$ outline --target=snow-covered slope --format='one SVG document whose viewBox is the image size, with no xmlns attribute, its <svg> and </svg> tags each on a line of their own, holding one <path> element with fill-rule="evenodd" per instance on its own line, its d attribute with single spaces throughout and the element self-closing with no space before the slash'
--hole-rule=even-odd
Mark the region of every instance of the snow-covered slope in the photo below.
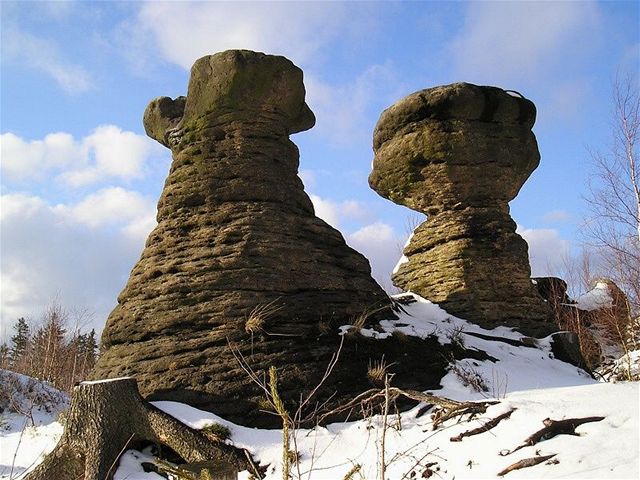
<svg viewBox="0 0 640 480">
<path fill-rule="evenodd" d="M 295 432 L 295 448 L 299 453 L 299 463 L 292 468 L 293 478 L 316 479 L 341 479 L 353 469 L 353 479 L 374 479 L 380 476 L 382 435 L 385 436 L 384 460 L 388 479 L 447 478 L 496 478 L 498 472 L 524 458 L 557 454 L 547 462 L 508 473 L 508 478 L 636 478 L 640 475 L 639 460 L 639 391 L 637 383 L 599 383 L 579 368 L 554 358 L 550 350 L 550 339 L 538 340 L 536 346 L 516 346 L 523 336 L 505 327 L 489 331 L 451 316 L 434 304 L 415 296 L 416 301 L 404 306 L 405 312 L 395 321 L 382 322 L 383 331 L 362 330 L 362 334 L 381 338 L 397 330 L 408 335 L 426 336 L 436 334 L 442 343 L 463 342 L 466 348 L 482 350 L 496 360 L 463 360 L 451 365 L 451 371 L 442 379 L 442 388 L 431 393 L 459 400 L 499 400 L 480 417 L 469 421 L 450 420 L 437 430 L 433 430 L 430 415 L 424 413 L 419 405 L 399 417 L 394 414 L 387 419 L 390 428 L 383 429 L 383 417 L 377 416 L 354 422 L 334 424 L 310 430 L 300 429 Z M 267 469 L 268 478 L 281 479 L 282 439 L 280 430 L 261 430 L 235 425 L 210 413 L 174 402 L 155 402 L 156 406 L 195 428 L 201 428 L 211 423 L 219 423 L 231 429 L 230 443 L 249 449 Z M 522 444 L 529 435 L 541 429 L 546 418 L 557 420 L 591 416 L 605 417 L 602 421 L 583 424 L 576 429 L 577 435 L 561 435 L 506 455 L 504 454 Z M 56 422 L 28 429 L 24 435 L 38 443 L 34 448 L 19 448 L 15 462 L 19 472 L 52 447 L 62 431 Z M 148 452 L 127 451 L 122 459 L 115 478 L 119 480 L 162 479 L 157 474 L 144 472 L 141 463 L 152 460 Z M 21 426 L 11 423 L 11 428 L 0 433 L 4 479 L 9 477 L 6 470 L 16 448 Z M 514 409 L 513 413 L 491 430 L 453 442 L 449 438 L 482 425 L 487 420 Z M 248 472 L 243 472 L 239 478 L 248 478 Z"/>
<path fill-rule="evenodd" d="M 68 399 L 67 395 L 42 382 L 29 377 L 5 370 L 0 370 L 0 478 L 21 478 L 25 470 L 33 466 L 54 448 L 63 431 L 63 427 L 58 421 L 60 413 L 68 407 Z"/>
<path fill-rule="evenodd" d="M 638 384 L 601 384 L 523 391 L 510 394 L 499 403 L 489 408 L 483 416 L 470 422 L 449 421 L 439 430 L 432 431 L 429 415 L 417 417 L 419 407 L 402 414 L 401 430 L 394 415 L 390 420 L 391 427 L 386 432 L 385 461 L 388 465 L 386 477 L 391 479 L 422 478 L 430 469 L 436 478 L 461 479 L 496 478 L 497 473 L 520 459 L 557 453 L 554 462 L 508 473 L 511 478 L 638 478 Z M 301 478 L 324 479 L 341 479 L 356 465 L 361 465 L 360 478 L 373 479 L 378 478 L 382 429 L 382 417 L 377 416 L 370 419 L 296 432 Z M 282 438 L 280 431 L 264 431 L 234 425 L 214 415 L 172 402 L 155 402 L 157 406 L 194 427 L 202 427 L 209 423 L 220 423 L 231 429 L 233 444 L 248 448 L 262 463 L 271 465 L 268 478 L 281 479 Z M 557 419 L 604 415 L 604 421 L 585 424 L 576 429 L 580 436 L 562 435 L 505 456 L 499 455 L 517 447 L 531 434 L 541 429 L 545 418 Z M 466 438 L 459 442 L 451 442 L 450 438 L 474 428 L 511 409 L 516 409 L 511 416 L 486 433 Z M 124 480 L 130 472 L 122 472 L 118 478 Z M 239 478 L 249 478 L 247 473 Z"/>
</svg>

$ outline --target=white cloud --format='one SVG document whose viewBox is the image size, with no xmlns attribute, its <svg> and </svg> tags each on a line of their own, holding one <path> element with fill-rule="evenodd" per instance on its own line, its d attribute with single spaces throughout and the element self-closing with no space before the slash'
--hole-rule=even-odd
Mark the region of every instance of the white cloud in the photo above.
<svg viewBox="0 0 640 480">
<path fill-rule="evenodd" d="M 570 245 L 568 241 L 561 238 L 558 231 L 554 229 L 528 229 L 518 225 L 517 233 L 523 237 L 527 242 L 529 246 L 529 258 L 531 266 L 531 272 L 532 276 L 556 276 L 564 269 L 566 260 L 570 252 Z"/>
<path fill-rule="evenodd" d="M 125 25 L 125 30 L 132 35 L 122 35 L 134 43 L 135 57 L 148 56 L 151 45 L 165 59 L 186 69 L 190 68 L 195 60 L 201 56 L 224 50 L 243 48 L 287 56 L 297 63 L 303 62 L 317 54 L 319 48 L 338 34 L 338 27 L 349 23 L 345 5 L 333 2 L 162 2 L 151 1 L 143 4 L 135 22 Z"/>
<path fill-rule="evenodd" d="M 138 178 L 142 176 L 145 161 L 155 147 L 155 143 L 146 137 L 127 131 L 122 131 L 119 127 L 111 125 L 97 127 L 90 136 L 83 138 L 82 145 L 90 163 L 88 167 L 64 174 L 62 178 L 70 184 L 75 186 L 94 182 L 105 176 L 126 179 Z"/>
<path fill-rule="evenodd" d="M 455 68 L 470 81 L 482 83 L 509 82 L 517 78 L 519 83 L 544 75 L 551 67 L 568 63 L 583 55 L 586 48 L 597 36 L 600 15 L 597 3 L 592 1 L 575 2 L 469 2 L 463 29 L 450 45 Z"/>
<path fill-rule="evenodd" d="M 70 94 L 82 93 L 93 88 L 93 79 L 86 69 L 81 66 L 68 62 L 63 58 L 55 44 L 51 39 L 43 39 L 22 30 L 15 25 L 3 25 L 4 31 L 2 37 L 2 58 L 3 62 L 17 63 L 42 72 L 50 77 L 66 92 Z"/>
<path fill-rule="evenodd" d="M 346 239 L 348 244 L 360 252 L 369 259 L 372 269 L 372 275 L 381 286 L 390 292 L 394 291 L 391 281 L 391 274 L 395 266 L 402 254 L 402 246 L 406 239 L 395 232 L 392 227 L 379 221 L 373 223 L 365 226 L 351 234 L 347 235 Z"/>
<path fill-rule="evenodd" d="M 364 221 L 370 218 L 370 214 L 361 202 L 353 200 L 348 200 L 340 202 L 322 198 L 317 195 L 311 194 L 310 198 L 313 204 L 316 215 L 335 228 L 340 229 L 343 220 L 350 219 Z"/>
<path fill-rule="evenodd" d="M 369 144 L 374 121 L 380 111 L 398 98 L 401 91 L 399 77 L 389 64 L 372 65 L 352 80 L 336 86 L 313 74 L 313 69 L 330 57 L 334 48 L 352 48 L 367 41 L 362 36 L 375 34 L 381 25 L 371 20 L 380 16 L 380 9 L 360 3 L 326 2 L 152 2 L 143 3 L 135 19 L 123 22 L 116 34 L 117 40 L 135 72 L 143 75 L 152 69 L 155 60 L 160 59 L 176 64 L 188 70 L 199 57 L 230 49 L 247 49 L 285 56 L 304 69 L 308 103 L 316 114 L 317 124 L 313 131 L 338 144 L 353 143 L 354 137 Z"/>
<path fill-rule="evenodd" d="M 310 198 L 313 204 L 316 216 L 320 218 L 335 228 L 339 228 L 339 218 L 338 207 L 336 203 L 329 200 L 322 199 L 321 197 L 311 194 Z"/>
<path fill-rule="evenodd" d="M 61 132 L 47 135 L 43 140 L 25 140 L 11 133 L 5 133 L 0 136 L 0 166 L 2 174 L 13 180 L 39 180 L 53 172 L 57 173 L 57 179 L 71 186 L 81 186 L 112 178 L 127 180 L 143 177 L 146 162 L 152 155 L 161 150 L 151 139 L 119 128 L 113 125 L 98 126 L 90 135 L 76 141 L 70 134 Z"/>
<path fill-rule="evenodd" d="M 126 190 L 120 187 L 109 187 L 89 195 L 77 204 L 70 208 L 69 212 L 74 219 L 90 227 L 100 227 L 110 225 L 126 224 L 128 226 L 135 224 L 150 225 L 150 219 L 154 222 L 155 206 L 152 200 L 135 191 Z"/>
<path fill-rule="evenodd" d="M 43 140 L 27 141 L 11 133 L 5 133 L 0 136 L 0 164 L 3 175 L 19 179 L 41 175 L 51 169 L 68 167 L 80 161 L 83 157 L 80 146 L 76 144 L 72 136 L 66 133 L 60 132 L 46 135 Z"/>
<path fill-rule="evenodd" d="M 406 240 L 407 235 L 401 235 L 395 232 L 391 226 L 379 220 L 371 221 L 374 217 L 369 209 L 362 203 L 354 200 L 338 201 L 323 198 L 317 195 L 311 194 L 310 197 L 314 206 L 316 215 L 337 229 L 344 229 L 344 224 L 349 220 L 359 223 L 369 222 L 352 233 L 344 235 L 346 242 L 353 248 L 360 252 L 369 260 L 372 270 L 372 275 L 381 286 L 391 293 L 395 291 L 391 281 L 391 274 L 397 262 L 402 255 L 402 248 Z"/>
<path fill-rule="evenodd" d="M 118 189 L 106 189 L 91 195 L 75 205 L 51 205 L 39 197 L 21 194 L 9 194 L 1 196 L 0 230 L 2 249 L 0 261 L 0 321 L 5 332 L 18 316 L 37 316 L 52 299 L 56 298 L 67 307 L 88 308 L 96 312 L 94 327 L 101 329 L 108 313 L 115 305 L 117 295 L 124 285 L 133 264 L 143 248 L 144 239 L 156 222 L 151 221 L 155 210 L 151 201 L 137 193 Z"/>
<path fill-rule="evenodd" d="M 347 200 L 340 203 L 340 207 L 341 215 L 348 218 L 358 219 L 363 220 L 369 217 L 370 215 L 363 204 L 361 202 L 354 200 Z"/>
<path fill-rule="evenodd" d="M 305 76 L 305 84 L 307 92 L 307 102 L 316 115 L 317 123 L 313 132 L 326 137 L 332 142 L 338 144 L 352 143 L 356 140 L 369 143 L 377 116 L 383 108 L 396 101 L 400 95 L 401 84 L 390 64 L 370 66 L 351 82 L 338 85 L 330 85 L 311 75 Z"/>
</svg>

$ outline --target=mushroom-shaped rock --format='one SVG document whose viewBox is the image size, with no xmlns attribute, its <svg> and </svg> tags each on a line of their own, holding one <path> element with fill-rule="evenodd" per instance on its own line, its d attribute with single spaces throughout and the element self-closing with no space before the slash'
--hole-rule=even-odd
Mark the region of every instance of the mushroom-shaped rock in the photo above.
<svg viewBox="0 0 640 480">
<path fill-rule="evenodd" d="M 531 130 L 537 113 L 534 104 L 518 94 L 493 87 L 457 83 L 424 90 L 411 94 L 383 112 L 375 128 L 373 170 L 369 178 L 370 186 L 383 197 L 426 214 L 428 219 L 418 227 L 404 251 L 407 260 L 399 265 L 392 279 L 396 286 L 413 292 L 441 305 L 452 314 L 471 320 L 487 328 L 502 326 L 516 327 L 530 335 L 544 335 L 552 330 L 549 309 L 531 282 L 526 243 L 515 231 L 517 227 L 509 214 L 508 202 L 515 197 L 526 180 L 538 165 L 540 158 L 535 137 Z"/>
<path fill-rule="evenodd" d="M 277 423 L 275 417 L 259 413 L 258 402 L 263 393 L 242 369 L 234 355 L 241 355 L 258 374 L 277 366 L 281 393 L 285 400 L 296 400 L 319 383 L 340 342 L 339 326 L 352 323 L 356 317 L 393 318 L 388 297 L 371 276 L 369 263 L 364 257 L 347 246 L 341 234 L 314 215 L 313 207 L 297 174 L 300 154 L 288 135 L 312 127 L 315 119 L 305 100 L 302 71 L 286 58 L 248 51 L 231 50 L 199 59 L 193 66 L 186 98 L 153 100 L 144 115 L 146 133 L 172 150 L 173 160 L 158 206 L 158 225 L 149 235 L 145 248 L 107 322 L 102 338 L 103 351 L 94 372 L 94 378 L 136 377 L 142 394 L 152 399 L 166 399 L 186 402 L 245 424 Z M 357 350 L 345 344 L 343 352 L 351 362 L 343 375 L 324 385 L 327 394 L 352 394 L 360 381 L 366 384 L 367 348 Z M 400 357 L 408 347 L 397 348 Z"/>
</svg>

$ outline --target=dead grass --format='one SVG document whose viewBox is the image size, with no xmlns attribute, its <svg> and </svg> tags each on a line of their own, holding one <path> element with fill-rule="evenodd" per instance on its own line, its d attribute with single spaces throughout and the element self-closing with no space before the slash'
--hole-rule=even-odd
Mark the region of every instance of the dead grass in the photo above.
<svg viewBox="0 0 640 480">
<path fill-rule="evenodd" d="M 374 308 L 367 308 L 361 312 L 361 313 L 354 317 L 349 333 L 360 333 L 362 329 L 366 326 L 367 322 L 373 315 L 384 310 L 389 307 L 385 306 Z"/>
<path fill-rule="evenodd" d="M 245 331 L 253 336 L 253 335 L 264 331 L 265 327 L 267 321 L 284 307 L 276 305 L 276 302 L 280 299 L 276 299 L 266 304 L 260 304 L 253 308 L 248 317 L 245 323 Z"/>
<path fill-rule="evenodd" d="M 386 364 L 385 360 L 383 356 L 379 361 L 369 362 L 367 373 L 367 377 L 372 384 L 376 386 L 384 385 L 388 369 L 390 365 Z"/>
<path fill-rule="evenodd" d="M 464 348 L 465 345 L 463 335 L 464 331 L 464 327 L 462 325 L 458 325 L 453 327 L 446 332 L 446 336 L 452 344 L 461 348 Z"/>
<path fill-rule="evenodd" d="M 468 386 L 475 391 L 481 393 L 489 392 L 489 388 L 487 380 L 483 376 L 475 367 L 468 362 L 465 364 L 456 362 L 455 358 L 451 357 L 449 360 L 451 370 L 458 378 L 464 386 Z"/>
</svg>

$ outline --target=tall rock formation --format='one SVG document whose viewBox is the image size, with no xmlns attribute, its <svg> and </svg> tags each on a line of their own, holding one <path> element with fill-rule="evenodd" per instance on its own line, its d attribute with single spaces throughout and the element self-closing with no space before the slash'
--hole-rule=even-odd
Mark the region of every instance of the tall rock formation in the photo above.
<svg viewBox="0 0 640 480">
<path fill-rule="evenodd" d="M 341 234 L 314 215 L 314 209 L 298 177 L 299 153 L 288 135 L 312 128 L 316 119 L 306 103 L 302 71 L 284 57 L 234 50 L 200 58 L 192 67 L 187 97 L 160 97 L 150 102 L 143 117 L 147 134 L 172 150 L 173 162 L 158 205 L 157 226 L 149 236 L 144 250 L 107 322 L 102 338 L 103 351 L 93 375 L 97 378 L 136 376 L 143 396 L 183 401 L 245 423 L 261 423 L 250 419 L 262 394 L 240 367 L 228 345 L 233 345 L 256 372 L 262 373 L 272 365 L 278 367 L 282 396 L 293 400 L 318 383 L 338 345 L 338 327 L 364 315 L 393 317 L 388 297 L 370 275 L 370 265 L 364 257 L 347 246 Z M 346 383 L 333 390 L 352 388 Z"/>
<path fill-rule="evenodd" d="M 376 192 L 394 202 L 426 214 L 428 218 L 416 230 L 404 252 L 407 261 L 400 264 L 393 278 L 394 285 L 418 294 L 440 305 L 452 314 L 471 320 L 486 328 L 510 325 L 530 335 L 544 335 L 553 330 L 549 309 L 531 283 L 526 242 L 515 233 L 516 225 L 510 216 L 508 202 L 515 198 L 522 185 L 539 164 L 540 157 L 532 127 L 535 121 L 536 111 L 534 104 L 518 94 L 493 87 L 458 83 L 419 91 L 406 97 L 382 113 L 374 132 L 374 163 L 368 182 Z"/>
</svg>

